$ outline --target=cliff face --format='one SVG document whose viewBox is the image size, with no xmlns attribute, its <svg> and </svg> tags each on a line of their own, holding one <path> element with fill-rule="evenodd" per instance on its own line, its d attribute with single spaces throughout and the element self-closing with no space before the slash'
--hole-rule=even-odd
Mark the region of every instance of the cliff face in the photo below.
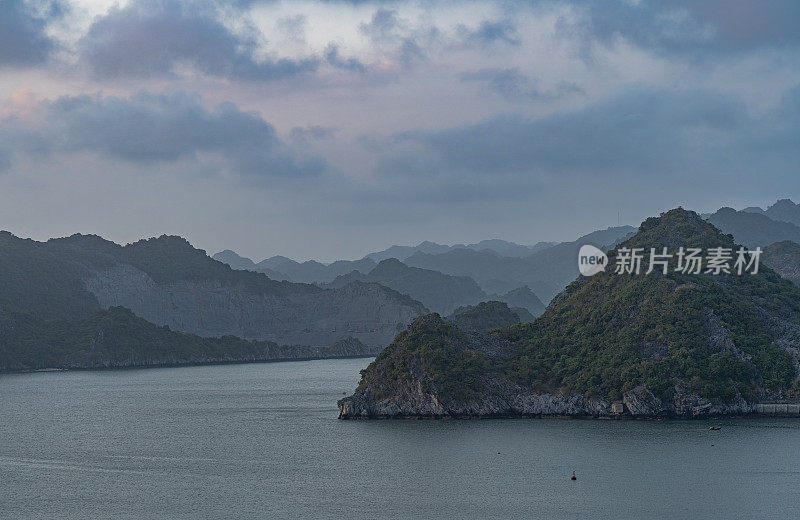
<svg viewBox="0 0 800 520">
<path fill-rule="evenodd" d="M 437 418 L 491 418 L 532 417 L 639 418 L 697 418 L 724 415 L 746 415 L 757 411 L 758 404 L 749 404 L 743 400 L 738 403 L 723 405 L 714 405 L 711 401 L 692 395 L 679 396 L 672 402 L 663 403 L 641 386 L 624 395 L 622 412 L 615 412 L 609 400 L 562 393 L 537 392 L 510 383 L 506 380 L 489 379 L 484 382 L 486 391 L 476 399 L 460 403 L 442 403 L 433 395 L 424 393 L 418 388 L 408 388 L 403 394 L 380 400 L 373 399 L 367 391 L 360 391 L 338 402 L 340 419 Z"/>
</svg>

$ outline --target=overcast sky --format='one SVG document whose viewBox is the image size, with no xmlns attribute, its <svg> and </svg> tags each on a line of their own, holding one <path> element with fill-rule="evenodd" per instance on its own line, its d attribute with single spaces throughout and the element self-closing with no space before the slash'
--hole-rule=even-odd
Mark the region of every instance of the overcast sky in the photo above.
<svg viewBox="0 0 800 520">
<path fill-rule="evenodd" d="M 581 234 L 620 223 L 636 225 L 645 217 L 679 205 L 700 211 L 769 204 L 779 198 L 800 197 L 800 3 L 793 1 L 745 2 L 740 0 L 692 1 L 523 2 L 281 1 L 64 0 L 46 1 L 0 0 L 0 228 L 35 239 L 91 232 L 122 243 L 165 233 L 181 235 L 210 253 L 229 248 L 258 260 L 278 253 L 300 259 L 358 258 L 370 251 L 427 240 L 451 243 L 500 238 L 528 244 L 543 240 L 571 240 Z"/>
</svg>

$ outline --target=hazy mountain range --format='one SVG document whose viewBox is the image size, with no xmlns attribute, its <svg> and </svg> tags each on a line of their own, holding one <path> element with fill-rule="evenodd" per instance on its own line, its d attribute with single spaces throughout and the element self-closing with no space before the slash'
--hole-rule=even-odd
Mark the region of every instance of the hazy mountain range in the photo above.
<svg viewBox="0 0 800 520">
<path fill-rule="evenodd" d="M 343 260 L 327 264 L 311 261 L 301 263 L 279 256 L 256 263 L 229 250 L 215 254 L 214 258 L 238 269 L 250 269 L 262 272 L 274 279 L 326 284 L 332 282 L 339 276 L 346 275 L 346 280 L 362 279 L 378 266 L 374 261 L 394 258 L 406 265 L 453 276 L 471 278 L 486 295 L 494 295 L 502 301 L 505 293 L 527 286 L 541 302 L 547 302 L 577 275 L 577 251 L 584 243 L 606 248 L 636 231 L 632 226 L 621 226 L 591 233 L 571 242 L 557 243 L 540 242 L 533 246 L 524 246 L 500 240 L 487 240 L 466 246 L 461 245 L 449 246 L 425 241 L 416 246 L 393 246 L 383 251 L 369 254 L 360 260 L 352 261 Z M 418 294 L 414 298 L 448 312 L 459 306 L 478 303 L 467 297 L 443 295 L 436 301 Z M 530 306 L 521 305 L 535 315 L 542 311 L 533 302 Z"/>
<path fill-rule="evenodd" d="M 432 310 L 444 316 L 465 308 L 492 310 L 490 324 L 513 315 L 527 323 L 543 312 L 545 303 L 577 277 L 576 256 L 581 245 L 588 243 L 607 250 L 633 234 L 634 227 L 622 226 L 591 233 L 571 242 L 525 246 L 492 239 L 468 246 L 445 246 L 427 241 L 413 247 L 397 246 L 356 261 L 298 262 L 278 255 L 257 263 L 229 251 L 216 254 L 216 261 L 178 236 L 161 236 L 122 246 L 94 235 L 76 235 L 39 242 L 0 231 L 0 371 L 5 367 L 78 366 L 140 366 L 240 360 L 263 360 L 302 356 L 354 355 L 378 351 L 415 318 Z M 707 216 L 708 222 L 733 235 L 735 243 L 764 247 L 763 263 L 790 280 L 800 282 L 800 227 L 796 223 L 800 207 L 787 199 L 766 208 L 722 209 Z M 390 257 L 376 262 L 389 251 L 410 254 L 402 260 Z M 489 301 L 504 303 L 510 310 L 499 307 L 477 305 Z M 290 278 L 302 278 L 315 283 L 286 281 Z"/>
<path fill-rule="evenodd" d="M 419 302 L 381 285 L 357 282 L 338 289 L 322 288 L 314 285 L 272 280 L 262 273 L 232 269 L 227 265 L 212 259 L 180 237 L 164 236 L 121 246 L 97 236 L 77 235 L 43 242 L 21 239 L 4 231 L 0 236 L 0 297 L 19 311 L 31 313 L 43 319 L 85 319 L 98 310 L 119 306 L 132 310 L 136 315 L 154 324 L 205 337 L 231 335 L 246 339 L 272 341 L 280 344 L 325 345 L 355 335 L 366 345 L 384 345 L 413 318 L 428 311 Z"/>
</svg>

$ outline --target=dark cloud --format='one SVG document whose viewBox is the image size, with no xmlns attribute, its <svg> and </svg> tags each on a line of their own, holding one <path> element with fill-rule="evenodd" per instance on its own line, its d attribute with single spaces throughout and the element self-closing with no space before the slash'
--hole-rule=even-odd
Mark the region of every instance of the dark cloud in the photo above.
<svg viewBox="0 0 800 520">
<path fill-rule="evenodd" d="M 441 39 L 441 32 L 438 27 L 433 25 L 413 27 L 406 21 L 399 18 L 396 10 L 380 7 L 375 11 L 369 23 L 362 23 L 358 29 L 377 46 L 389 48 L 396 59 L 405 66 L 409 66 L 416 62 L 424 61 L 428 58 L 425 49 Z"/>
<path fill-rule="evenodd" d="M 657 52 L 701 56 L 711 53 L 741 52 L 763 48 L 796 47 L 800 42 L 800 3 L 793 0 L 777 0 L 766 2 L 755 2 L 747 0 L 711 0 L 700 2 L 689 0 L 643 0 L 639 2 L 614 0 L 606 2 L 578 1 L 573 4 L 577 9 L 577 20 L 561 20 L 560 30 L 568 35 L 578 34 L 590 45 L 594 42 L 610 44 L 620 37 L 638 46 Z"/>
<path fill-rule="evenodd" d="M 543 90 L 538 86 L 538 81 L 520 72 L 518 68 L 509 69 L 483 69 L 473 72 L 463 73 L 460 77 L 462 81 L 477 82 L 484 83 L 489 91 L 499 95 L 511 102 L 530 101 L 550 101 L 571 94 L 584 92 L 577 84 L 569 82 L 559 82 L 553 89 Z"/>
<path fill-rule="evenodd" d="M 595 182 L 615 183 L 621 179 L 655 185 L 665 182 L 704 181 L 706 190 L 715 182 L 753 184 L 766 169 L 774 179 L 791 180 L 800 162 L 800 148 L 797 136 L 800 128 L 800 93 L 790 93 L 774 114 L 756 118 L 738 101 L 713 92 L 697 91 L 672 92 L 637 88 L 574 111 L 564 111 L 539 119 L 530 119 L 519 116 L 499 116 L 475 124 L 435 131 L 414 131 L 397 135 L 385 148 L 378 169 L 383 178 L 404 182 L 413 178 L 415 184 L 428 182 L 439 187 L 454 188 L 447 196 L 467 190 L 471 193 L 503 186 L 506 196 L 520 186 L 531 186 L 544 179 L 567 177 Z"/>
<path fill-rule="evenodd" d="M 188 65 L 205 74 L 243 80 L 264 80 L 281 79 L 316 70 L 320 63 L 319 58 L 313 57 L 298 60 L 286 58 L 260 60 L 255 58 L 259 35 L 254 29 L 248 34 L 235 34 L 222 24 L 213 3 L 187 3 L 174 0 L 134 0 L 123 8 L 114 7 L 106 15 L 95 20 L 79 44 L 82 57 L 94 74 L 100 77 L 156 77 L 173 75 L 177 66 Z"/>
<path fill-rule="evenodd" d="M 43 152 L 63 152 L 86 151 L 98 153 L 114 159 L 144 166 L 195 158 L 200 154 L 212 154 L 225 158 L 237 172 L 269 177 L 305 177 L 319 175 L 327 169 L 325 161 L 317 157 L 300 154 L 279 138 L 273 126 L 255 113 L 241 111 L 233 103 L 222 103 L 210 111 L 203 107 L 198 96 L 185 93 L 159 95 L 143 92 L 130 97 L 66 96 L 44 105 L 46 124 L 42 127 L 23 130 L 19 121 L 7 121 L 0 125 L 0 135 L 11 135 L 15 143 L 26 144 L 19 149 L 37 149 Z"/>
<path fill-rule="evenodd" d="M 516 24 L 510 20 L 505 20 L 491 21 L 487 20 L 482 22 L 476 29 L 471 30 L 462 25 L 459 29 L 459 31 L 466 42 L 477 43 L 483 45 L 498 43 L 498 42 L 516 46 L 521 43 L 517 31 Z"/>
<path fill-rule="evenodd" d="M 23 0 L 3 0 L 0 4 L 0 66 L 27 66 L 34 65 L 44 62 L 55 47 L 55 43 L 46 33 L 46 27 L 49 21 L 62 15 L 65 7 L 57 2 L 51 2 L 27 3 Z"/>
<path fill-rule="evenodd" d="M 397 11 L 380 7 L 376 10 L 369 22 L 360 24 L 359 28 L 362 33 L 374 41 L 394 40 L 397 36 L 396 32 L 400 29 L 400 22 L 397 13 Z"/>
<path fill-rule="evenodd" d="M 327 46 L 324 54 L 325 60 L 329 65 L 335 68 L 355 72 L 366 72 L 366 67 L 362 62 L 355 58 L 343 58 L 340 54 L 338 45 L 332 43 Z"/>
</svg>

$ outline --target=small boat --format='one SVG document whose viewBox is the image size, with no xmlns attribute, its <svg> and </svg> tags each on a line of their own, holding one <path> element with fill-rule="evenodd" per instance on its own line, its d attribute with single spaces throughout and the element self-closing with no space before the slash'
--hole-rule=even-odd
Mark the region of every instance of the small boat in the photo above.
<svg viewBox="0 0 800 520">
<path fill-rule="evenodd" d="M 575 473 L 575 471 L 573 471 L 573 473 L 571 477 L 571 480 L 577 480 Z"/>
<path fill-rule="evenodd" d="M 721 427 L 719 426 L 712 426 L 708 428 L 710 429 L 708 430 L 716 431 L 721 429 Z"/>
</svg>

